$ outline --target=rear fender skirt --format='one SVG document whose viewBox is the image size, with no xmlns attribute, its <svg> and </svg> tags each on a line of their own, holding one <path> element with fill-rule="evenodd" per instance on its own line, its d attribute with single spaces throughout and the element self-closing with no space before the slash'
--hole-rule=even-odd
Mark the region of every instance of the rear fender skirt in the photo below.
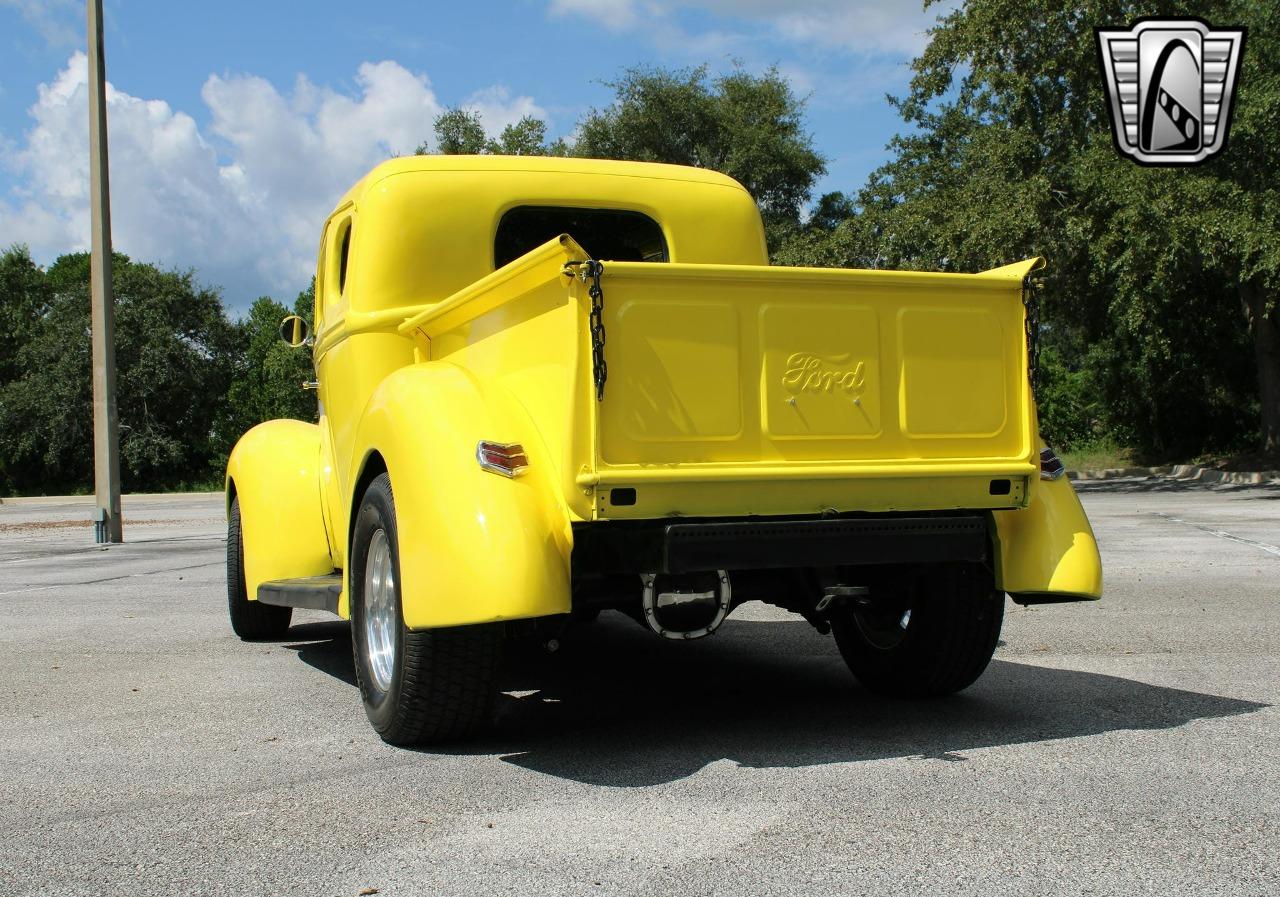
<svg viewBox="0 0 1280 897">
<path fill-rule="evenodd" d="M 249 430 L 237 443 L 229 459 L 226 482 L 228 508 L 233 494 L 239 498 L 244 546 L 244 564 L 248 596 L 256 598 L 263 582 L 331 574 L 334 569 L 321 507 L 319 472 L 320 456 L 320 435 L 318 425 L 284 419 L 265 422 Z"/>
<path fill-rule="evenodd" d="M 1032 480 L 1030 505 L 1022 510 L 994 511 L 997 586 L 1010 594 L 1019 603 L 1036 604 L 1099 599 L 1102 593 L 1102 573 L 1100 556 L 1092 529 L 1070 481 L 1063 477 L 1056 480 Z"/>
</svg>

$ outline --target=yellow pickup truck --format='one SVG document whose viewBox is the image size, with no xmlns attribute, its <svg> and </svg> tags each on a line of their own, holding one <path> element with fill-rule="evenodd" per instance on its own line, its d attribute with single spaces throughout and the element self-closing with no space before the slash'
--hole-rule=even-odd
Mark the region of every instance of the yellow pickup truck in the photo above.
<svg viewBox="0 0 1280 897">
<path fill-rule="evenodd" d="M 368 718 L 385 741 L 410 745 L 464 736 L 485 723 L 493 702 L 504 640 L 518 634 L 557 639 L 569 622 L 612 608 L 661 637 L 689 642 L 711 635 L 743 601 L 769 601 L 832 633 L 853 674 L 871 691 L 907 696 L 946 694 L 969 686 L 987 666 L 1001 630 L 1005 592 L 1021 604 L 1096 599 L 1101 595 L 1101 565 L 1091 528 L 1057 458 L 1039 439 L 1030 378 L 1026 294 L 1035 259 L 973 275 L 770 267 L 758 207 L 735 180 L 705 170 L 657 164 L 522 157 L 421 156 L 386 161 L 353 186 L 325 223 L 318 257 L 314 336 L 300 319 L 286 319 L 284 338 L 314 352 L 320 421 L 271 420 L 245 433 L 230 457 L 226 478 L 228 595 L 232 629 L 244 639 L 280 638 L 295 608 L 325 609 L 351 621 L 355 668 Z"/>
</svg>

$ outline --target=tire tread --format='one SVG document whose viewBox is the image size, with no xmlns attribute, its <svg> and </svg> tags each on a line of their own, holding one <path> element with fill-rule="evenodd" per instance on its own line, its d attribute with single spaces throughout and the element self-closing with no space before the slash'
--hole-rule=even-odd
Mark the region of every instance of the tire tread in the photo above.
<svg viewBox="0 0 1280 897">
<path fill-rule="evenodd" d="M 248 598 L 243 565 L 243 536 L 239 500 L 236 496 L 231 503 L 228 519 L 227 550 L 227 580 L 229 617 L 233 631 L 240 639 L 248 641 L 271 640 L 281 638 L 288 630 L 292 616 L 292 608 L 265 604 Z"/>
<path fill-rule="evenodd" d="M 936 585 L 926 606 L 913 610 L 914 619 L 923 628 L 912 641 L 885 652 L 868 646 L 850 616 L 833 622 L 838 646 L 850 670 L 869 691 L 901 697 L 923 697 L 950 694 L 964 689 L 977 680 L 986 669 L 997 645 L 1003 621 L 1004 595 L 992 586 L 989 573 L 980 568 L 967 566 L 948 571 L 948 575 L 936 577 Z M 923 611 L 930 616 L 920 620 Z"/>
<path fill-rule="evenodd" d="M 356 676 L 373 726 L 385 742 L 400 746 L 417 746 L 460 739 L 474 734 L 488 724 L 496 697 L 504 631 L 499 624 L 485 624 L 417 631 L 407 630 L 402 621 L 400 676 L 384 698 L 393 702 L 392 713 L 384 714 L 371 710 L 371 690 L 364 667 L 360 632 L 353 631 Z M 394 539 L 397 562 L 399 548 L 395 525 L 395 504 L 389 478 L 383 473 L 368 486 L 361 504 L 361 516 L 367 503 L 384 503 L 392 521 L 382 523 Z M 349 586 L 353 601 L 361 601 L 362 571 L 352 570 Z M 357 626 L 358 608 L 353 607 L 352 626 Z"/>
</svg>

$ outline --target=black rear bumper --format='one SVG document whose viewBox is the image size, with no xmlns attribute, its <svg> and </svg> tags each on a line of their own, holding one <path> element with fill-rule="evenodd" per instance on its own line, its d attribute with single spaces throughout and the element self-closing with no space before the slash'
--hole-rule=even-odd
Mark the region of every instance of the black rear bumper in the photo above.
<svg viewBox="0 0 1280 897">
<path fill-rule="evenodd" d="M 985 515 L 963 513 L 913 516 L 890 515 L 834 518 L 763 518 L 746 520 L 612 521 L 575 526 L 574 569 L 576 573 L 679 573 L 708 570 L 762 569 L 910 563 L 979 562 L 987 558 L 990 546 Z"/>
</svg>

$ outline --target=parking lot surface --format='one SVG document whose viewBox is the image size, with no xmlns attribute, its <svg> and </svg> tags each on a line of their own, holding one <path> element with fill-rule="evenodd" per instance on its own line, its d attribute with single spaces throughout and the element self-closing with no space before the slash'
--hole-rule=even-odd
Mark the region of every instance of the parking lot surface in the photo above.
<svg viewBox="0 0 1280 897">
<path fill-rule="evenodd" d="M 906 703 L 870 697 L 849 676 L 832 642 L 798 619 L 758 604 L 741 609 L 714 638 L 691 644 L 665 643 L 616 614 L 573 630 L 558 654 L 512 660 L 494 729 L 480 740 L 442 750 L 411 751 L 384 746 L 366 723 L 354 682 L 346 624 L 322 613 L 298 612 L 287 640 L 241 644 L 225 622 L 223 502 L 219 496 L 138 496 L 125 499 L 125 545 L 91 545 L 90 500 L 0 503 L 0 881 L 6 894 L 311 894 L 552 895 L 1155 894 L 1276 895 L 1280 882 L 1280 488 L 1212 487 L 1152 478 L 1079 484 L 1103 551 L 1107 594 L 1099 604 L 1009 608 L 997 658 L 978 684 L 954 698 Z"/>
</svg>

